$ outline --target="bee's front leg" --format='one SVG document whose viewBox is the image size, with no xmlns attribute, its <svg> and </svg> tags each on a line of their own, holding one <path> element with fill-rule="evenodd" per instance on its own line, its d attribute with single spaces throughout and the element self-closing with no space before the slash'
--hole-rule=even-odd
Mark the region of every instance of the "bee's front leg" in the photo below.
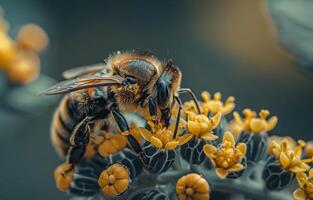
<svg viewBox="0 0 313 200">
<path fill-rule="evenodd" d="M 68 152 L 67 157 L 67 163 L 71 164 L 71 168 L 68 169 L 65 173 L 73 170 L 75 165 L 79 163 L 83 157 L 85 153 L 87 145 L 89 144 L 90 136 L 90 124 L 94 118 L 92 117 L 86 117 L 86 118 L 82 120 L 79 124 L 77 124 L 70 138 L 70 142 L 71 146 Z"/>
<path fill-rule="evenodd" d="M 115 110 L 112 110 L 112 113 L 113 117 L 117 124 L 121 132 L 126 133 L 127 139 L 130 147 L 133 151 L 139 155 L 141 161 L 145 168 L 149 169 L 152 167 L 148 164 L 146 156 L 142 149 L 140 145 L 134 136 L 130 134 L 130 130 L 127 122 L 124 116 L 119 112 Z"/>
</svg>

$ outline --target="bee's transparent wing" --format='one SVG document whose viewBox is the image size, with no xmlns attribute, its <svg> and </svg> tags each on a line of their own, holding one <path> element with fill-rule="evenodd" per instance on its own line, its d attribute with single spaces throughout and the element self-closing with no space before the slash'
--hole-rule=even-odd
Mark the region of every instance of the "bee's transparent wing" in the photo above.
<svg viewBox="0 0 313 200">
<path fill-rule="evenodd" d="M 39 94 L 42 95 L 54 95 L 67 93 L 87 88 L 100 87 L 117 85 L 121 85 L 121 80 L 120 80 L 116 77 L 110 76 L 112 77 L 110 77 L 109 77 L 89 76 L 91 77 L 78 77 L 74 79 L 67 80 L 60 82 L 44 91 Z"/>
<path fill-rule="evenodd" d="M 111 69 L 104 64 L 106 63 L 99 63 L 90 65 L 84 66 L 82 66 L 70 69 L 63 72 L 63 74 L 62 74 L 65 79 L 72 79 L 77 77 L 86 75 L 95 73 L 100 72 L 103 74 L 107 74 L 111 73 Z"/>
</svg>

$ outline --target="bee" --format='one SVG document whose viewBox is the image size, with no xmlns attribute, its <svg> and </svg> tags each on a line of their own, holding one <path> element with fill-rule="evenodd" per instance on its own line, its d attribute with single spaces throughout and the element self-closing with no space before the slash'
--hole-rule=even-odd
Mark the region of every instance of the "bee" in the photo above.
<svg viewBox="0 0 313 200">
<path fill-rule="evenodd" d="M 160 118 L 163 123 L 168 127 L 171 116 L 171 110 L 177 101 L 179 105 L 178 118 L 182 107 L 178 94 L 186 92 L 190 93 L 197 106 L 197 101 L 195 96 L 190 89 L 180 89 L 182 74 L 179 68 L 171 60 L 167 61 L 161 61 L 151 53 L 133 50 L 129 52 L 118 52 L 110 56 L 104 63 L 75 68 L 64 72 L 63 75 L 67 80 L 61 82 L 41 93 L 45 95 L 49 95 L 66 94 L 62 100 L 53 118 L 51 135 L 54 146 L 62 156 L 67 158 L 67 162 L 74 167 L 83 157 L 84 153 L 97 124 L 102 124 L 105 129 L 112 127 L 112 121 L 114 120 L 122 133 L 130 132 L 127 122 L 122 113 L 125 112 L 135 112 L 147 119 L 152 116 Z M 130 146 L 142 159 L 144 165 L 145 155 L 136 139 L 130 134 L 126 134 Z"/>
</svg>

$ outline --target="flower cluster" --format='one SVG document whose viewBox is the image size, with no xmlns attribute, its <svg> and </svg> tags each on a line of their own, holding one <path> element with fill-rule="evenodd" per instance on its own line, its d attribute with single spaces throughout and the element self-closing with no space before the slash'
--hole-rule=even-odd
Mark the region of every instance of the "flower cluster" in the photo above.
<svg viewBox="0 0 313 200">
<path fill-rule="evenodd" d="M 276 116 L 271 117 L 270 119 L 266 120 L 266 117 L 270 114 L 268 110 L 262 110 L 259 112 L 259 116 L 257 116 L 256 112 L 253 111 L 249 109 L 244 109 L 243 112 L 244 116 L 245 116 L 243 120 L 237 111 L 233 113 L 234 119 L 234 123 L 238 126 L 236 126 L 239 130 L 240 132 L 257 133 L 267 132 L 272 130 L 276 125 L 278 120 Z"/>
<path fill-rule="evenodd" d="M 214 93 L 213 98 L 211 98 L 211 94 L 209 92 L 205 91 L 206 92 L 202 92 L 201 97 L 202 95 L 202 101 L 198 103 L 200 110 L 201 114 L 203 114 L 207 116 L 211 114 L 215 114 L 219 112 L 224 116 L 230 113 L 234 109 L 235 105 L 235 98 L 232 96 L 228 97 L 224 103 L 222 100 L 222 96 L 220 92 L 218 92 Z M 183 113 L 188 112 L 198 113 L 197 106 L 196 106 L 194 101 L 188 101 L 184 103 L 184 108 Z"/>
<path fill-rule="evenodd" d="M 284 170 L 289 171 L 295 173 L 307 171 L 311 167 L 305 163 L 309 163 L 313 160 L 311 159 L 301 159 L 302 157 L 302 153 L 303 145 L 304 147 L 303 141 L 299 141 L 299 145 L 295 147 L 293 147 L 286 141 L 288 140 L 284 140 L 280 145 L 274 142 L 272 149 L 272 151 L 274 155 L 279 161 L 279 162 Z"/>
<path fill-rule="evenodd" d="M 184 103 L 181 118 L 177 120 L 177 106 L 172 112 L 172 117 L 168 126 L 156 116 L 145 119 L 145 126 L 139 126 L 135 124 L 130 125 L 127 131 L 112 130 L 112 132 L 100 132 L 90 140 L 84 159 L 73 168 L 66 163 L 60 165 L 55 172 L 56 185 L 61 190 L 77 196 L 88 196 L 103 195 L 108 199 L 164 199 L 175 198 L 181 200 L 206 200 L 210 198 L 210 192 L 217 193 L 228 188 L 230 193 L 243 192 L 246 197 L 253 198 L 254 194 L 265 199 L 271 199 L 270 195 L 284 195 L 278 191 L 284 189 L 294 181 L 298 179 L 299 187 L 294 193 L 294 198 L 303 200 L 313 198 L 312 180 L 313 173 L 309 166 L 312 161 L 312 144 L 299 140 L 298 143 L 290 137 L 273 136 L 269 137 L 268 133 L 276 126 L 277 120 L 275 116 L 268 119 L 269 111 L 261 110 L 258 115 L 250 109 L 244 109 L 244 119 L 237 112 L 233 113 L 234 119 L 229 123 L 224 116 L 228 114 L 234 109 L 234 97 L 229 97 L 224 104 L 221 100 L 221 93 L 214 93 L 212 100 L 209 92 L 202 92 L 202 101 L 196 102 L 192 101 Z M 130 135 L 139 143 L 135 150 L 129 140 Z M 248 181 L 262 181 L 262 183 L 247 184 L 249 176 L 260 178 Z M 240 130 L 238 135 L 227 130 Z M 262 188 L 254 188 L 255 185 L 262 185 Z M 265 190 L 275 191 L 270 193 Z M 259 170 L 254 170 L 257 166 Z M 177 183 L 173 186 L 173 181 Z"/>
<path fill-rule="evenodd" d="M 38 54 L 46 47 L 48 42 L 48 38 L 45 32 L 39 26 L 32 24 L 28 24 L 24 26 L 19 30 L 18 35 L 15 42 L 8 34 L 8 23 L 4 20 L 0 13 L 0 69 L 4 71 L 10 81 L 17 84 L 24 84 L 36 79 L 39 74 L 40 68 L 40 62 Z"/>
</svg>

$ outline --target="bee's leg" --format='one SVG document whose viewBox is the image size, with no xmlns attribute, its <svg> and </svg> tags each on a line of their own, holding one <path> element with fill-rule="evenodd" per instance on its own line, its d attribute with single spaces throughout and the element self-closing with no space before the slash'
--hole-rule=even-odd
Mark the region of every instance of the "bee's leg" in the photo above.
<svg viewBox="0 0 313 200">
<path fill-rule="evenodd" d="M 80 162 L 84 155 L 86 150 L 86 146 L 84 145 L 78 145 L 70 147 L 70 148 L 67 155 L 67 163 L 71 164 L 71 167 L 67 170 L 63 172 L 66 173 L 67 173 L 73 170 L 75 166 L 76 165 Z"/>
<path fill-rule="evenodd" d="M 180 98 L 176 96 L 174 96 L 174 98 L 177 102 L 179 106 L 178 113 L 177 112 L 177 117 L 174 131 L 173 135 L 173 139 L 175 139 L 177 135 L 179 125 L 180 121 L 182 107 L 182 103 Z"/>
<path fill-rule="evenodd" d="M 70 138 L 70 142 L 71 146 L 68 152 L 67 157 L 67 161 L 72 167 L 64 173 L 68 172 L 72 170 L 73 170 L 74 166 L 80 162 L 84 155 L 88 144 L 89 143 L 90 135 L 89 123 L 91 122 L 93 118 L 91 117 L 87 117 L 78 124 L 76 126 Z"/>
<path fill-rule="evenodd" d="M 165 83 L 165 81 L 162 81 L 160 80 L 157 86 L 157 98 L 158 104 L 160 107 L 161 112 L 162 116 L 162 118 L 164 121 L 166 127 L 168 127 L 170 123 L 171 114 L 170 109 L 168 105 L 169 100 L 170 96 L 169 95 L 169 91 L 168 84 Z"/>
<path fill-rule="evenodd" d="M 125 132 L 127 131 L 128 132 L 127 137 L 128 142 L 132 150 L 139 155 L 141 159 L 140 159 L 142 163 L 143 163 L 145 167 L 150 168 L 147 162 L 146 156 L 142 149 L 140 145 L 133 135 L 130 134 L 130 130 L 126 120 L 124 116 L 119 112 L 115 110 L 112 110 L 112 113 L 115 120 L 120 130 L 120 131 Z"/>
<path fill-rule="evenodd" d="M 148 99 L 148 103 L 149 113 L 152 121 L 154 122 L 158 122 L 157 110 L 157 106 L 155 100 L 154 101 L 153 97 L 150 96 Z"/>
<path fill-rule="evenodd" d="M 198 113 L 201 114 L 200 107 L 198 103 L 197 97 L 196 96 L 192 91 L 190 88 L 182 88 L 177 92 L 182 93 L 189 93 L 191 96 L 196 106 Z"/>
</svg>

